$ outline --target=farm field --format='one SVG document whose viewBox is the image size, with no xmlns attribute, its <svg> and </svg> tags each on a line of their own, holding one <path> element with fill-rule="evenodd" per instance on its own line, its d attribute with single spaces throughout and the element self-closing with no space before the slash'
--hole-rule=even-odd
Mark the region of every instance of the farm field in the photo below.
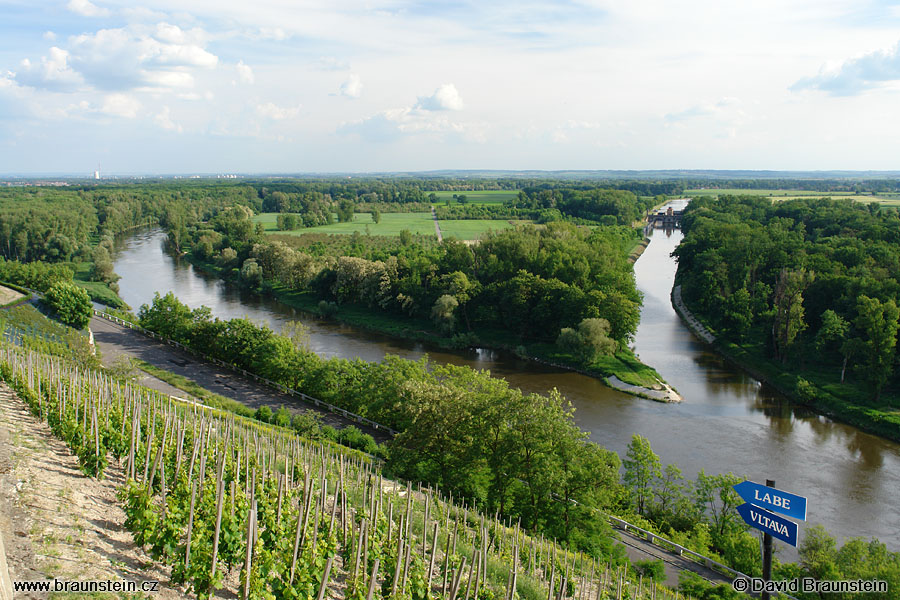
<svg viewBox="0 0 900 600">
<path fill-rule="evenodd" d="M 452 199 L 454 194 L 460 195 L 461 194 L 466 196 L 468 203 L 473 204 L 499 204 L 511 199 L 518 198 L 518 190 L 489 190 L 487 191 L 446 191 L 434 192 L 440 202 L 444 202 L 449 199 L 452 202 L 456 202 Z"/>
<path fill-rule="evenodd" d="M 311 228 L 303 228 L 288 232 L 278 231 L 276 225 L 277 213 L 263 213 L 254 217 L 254 222 L 263 223 L 266 232 L 290 235 L 299 235 L 311 233 L 332 234 L 350 234 L 357 232 L 363 234 L 368 233 L 372 235 L 389 236 L 398 236 L 401 230 L 409 230 L 412 234 L 435 235 L 434 223 L 430 213 L 382 213 L 380 223 L 375 224 L 370 213 L 356 213 L 351 223 L 337 223 Z M 474 240 L 480 238 L 486 231 L 507 229 L 530 221 L 515 221 L 475 219 L 471 220 L 440 220 L 441 233 L 446 237 L 452 236 L 462 240 Z"/>
<path fill-rule="evenodd" d="M 352 222 L 342 223 L 335 222 L 330 225 L 326 225 L 310 228 L 303 228 L 288 232 L 278 232 L 285 234 L 300 235 L 304 233 L 349 234 L 356 232 L 364 234 L 368 231 L 371 235 L 396 236 L 405 229 L 414 234 L 434 235 L 434 224 L 430 213 L 382 213 L 380 223 L 375 224 L 370 213 L 355 213 Z M 278 231 L 276 225 L 277 213 L 263 213 L 254 217 L 254 222 L 262 222 L 267 232 L 274 232 Z"/>
<path fill-rule="evenodd" d="M 521 224 L 531 223 L 526 220 L 515 221 L 495 220 L 439 220 L 442 234 L 445 238 L 452 236 L 462 240 L 471 240 L 480 239 L 487 231 L 491 230 L 496 231 L 511 228 Z"/>
<path fill-rule="evenodd" d="M 719 195 L 745 195 L 783 197 L 826 197 L 824 196 L 835 197 L 856 196 L 856 194 L 848 192 L 823 192 L 803 190 L 761 189 L 712 188 L 707 189 L 687 189 L 682 193 L 686 196 Z"/>
<path fill-rule="evenodd" d="M 880 195 L 858 194 L 847 192 L 819 192 L 804 190 L 786 190 L 764 189 L 749 190 L 729 188 L 689 189 L 684 191 L 683 196 L 724 195 L 749 195 L 776 198 L 780 201 L 792 200 L 802 198 L 818 198 L 822 197 L 839 198 L 847 198 L 862 202 L 876 202 L 884 206 L 900 206 L 900 194 L 884 194 Z"/>
</svg>

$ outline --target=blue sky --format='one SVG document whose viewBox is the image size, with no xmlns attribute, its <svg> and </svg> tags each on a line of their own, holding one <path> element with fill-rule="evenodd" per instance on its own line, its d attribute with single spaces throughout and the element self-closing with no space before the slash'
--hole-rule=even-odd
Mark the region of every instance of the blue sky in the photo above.
<svg viewBox="0 0 900 600">
<path fill-rule="evenodd" d="M 440 2 L 393 0 L 307 2 L 288 0 L 172 0 L 144 3 L 92 0 L 30 1 L 0 0 L 0 173 L 90 173 L 99 162 L 106 174 L 318 172 L 454 169 L 898 169 L 900 130 L 900 3 L 833 0 L 762 0 L 751 2 L 632 0 Z"/>
</svg>

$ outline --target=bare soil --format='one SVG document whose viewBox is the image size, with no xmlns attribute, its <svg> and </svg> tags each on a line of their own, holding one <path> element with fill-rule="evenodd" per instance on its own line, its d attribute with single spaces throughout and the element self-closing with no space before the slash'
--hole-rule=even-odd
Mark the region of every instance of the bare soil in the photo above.
<svg viewBox="0 0 900 600">
<path fill-rule="evenodd" d="M 123 527 L 125 515 L 114 492 L 122 482 L 122 468 L 112 463 L 104 480 L 87 478 L 78 468 L 77 460 L 60 440 L 54 438 L 47 425 L 39 421 L 5 384 L 0 383 L 0 530 L 5 544 L 11 579 L 15 581 L 36 581 L 50 579 L 85 582 L 90 580 L 135 581 L 161 581 L 158 592 L 136 595 L 161 600 L 182 598 L 188 595 L 185 590 L 168 584 L 168 569 L 161 568 L 140 548 L 133 543 L 130 533 Z M 47 593 L 17 593 L 15 598 L 48 598 Z M 78 594 L 78 598 L 105 597 L 101 595 Z M 67 597 L 57 593 L 48 597 Z"/>
</svg>

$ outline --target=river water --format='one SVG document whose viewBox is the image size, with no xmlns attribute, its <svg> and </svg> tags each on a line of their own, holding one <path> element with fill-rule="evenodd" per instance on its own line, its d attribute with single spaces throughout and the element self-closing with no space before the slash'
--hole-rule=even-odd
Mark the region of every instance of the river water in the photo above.
<svg viewBox="0 0 900 600">
<path fill-rule="evenodd" d="M 732 472 L 758 482 L 773 478 L 779 488 L 808 497 L 808 522 L 800 525 L 800 536 L 807 524 L 821 524 L 838 537 L 877 537 L 895 551 L 900 551 L 900 444 L 890 442 L 791 405 L 774 391 L 709 352 L 680 321 L 668 300 L 677 264 L 669 255 L 682 239 L 680 231 L 651 230 L 651 242 L 634 267 L 638 286 L 644 295 L 644 305 L 634 346 L 642 361 L 655 367 L 684 398 L 681 404 L 664 404 L 629 396 L 608 388 L 595 379 L 488 350 L 450 352 L 309 317 L 272 299 L 262 298 L 203 273 L 163 250 L 164 232 L 154 228 L 120 238 L 113 257 L 115 270 L 120 276 L 121 297 L 137 312 L 141 304 L 152 302 L 154 292 L 172 292 L 192 308 L 205 304 L 219 318 L 246 317 L 277 330 L 288 320 L 302 320 L 310 329 L 310 348 L 323 355 L 379 361 L 386 353 L 416 360 L 426 354 L 434 361 L 487 369 L 525 391 L 543 392 L 556 387 L 576 406 L 576 421 L 598 443 L 623 455 L 633 432 L 646 436 L 664 463 L 677 463 L 690 479 L 703 469 L 707 474 Z M 795 551 L 778 543 L 783 559 L 795 559 Z"/>
</svg>

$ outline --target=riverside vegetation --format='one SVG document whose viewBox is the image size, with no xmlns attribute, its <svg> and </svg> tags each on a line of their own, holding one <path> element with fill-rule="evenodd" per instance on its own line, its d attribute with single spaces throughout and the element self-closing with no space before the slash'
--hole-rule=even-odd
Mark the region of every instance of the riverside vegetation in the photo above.
<svg viewBox="0 0 900 600">
<path fill-rule="evenodd" d="M 896 208 L 859 204 L 849 200 L 807 198 L 778 202 L 756 196 L 728 196 L 694 199 L 685 211 L 683 223 L 685 238 L 674 253 L 679 261 L 676 282 L 683 285 L 683 297 L 693 312 L 715 330 L 722 351 L 794 397 L 825 412 L 889 438 L 900 441 L 900 371 L 896 354 L 900 293 L 900 217 Z"/>
</svg>

